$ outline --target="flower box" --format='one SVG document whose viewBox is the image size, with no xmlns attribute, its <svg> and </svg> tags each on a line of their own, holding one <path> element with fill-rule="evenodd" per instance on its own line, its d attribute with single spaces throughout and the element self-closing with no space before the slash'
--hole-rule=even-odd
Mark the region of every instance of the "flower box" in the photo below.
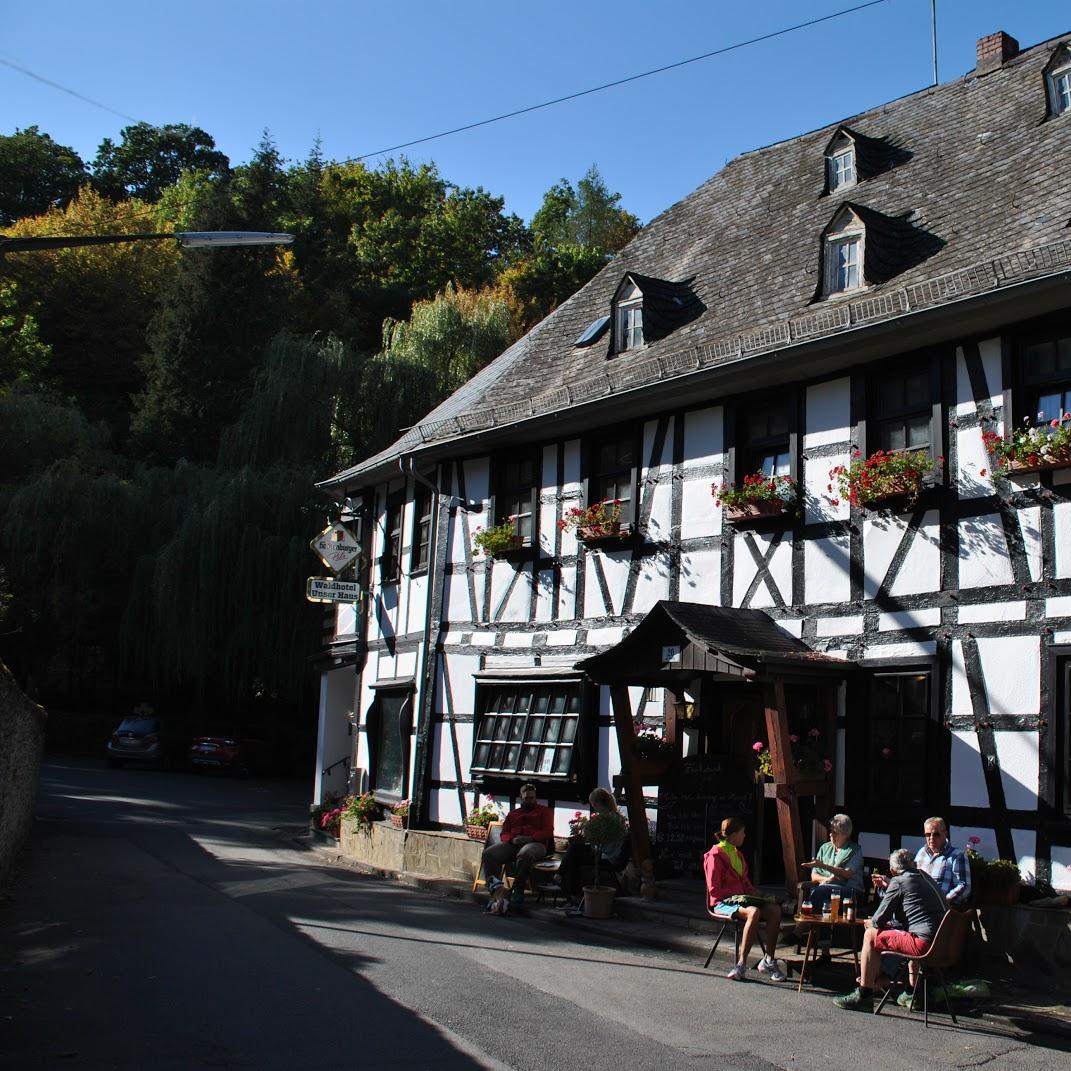
<svg viewBox="0 0 1071 1071">
<path fill-rule="evenodd" d="M 759 520 L 786 517 L 791 515 L 795 509 L 795 505 L 778 500 L 758 500 L 733 506 L 724 506 L 724 518 L 727 523 L 738 524 Z"/>
<path fill-rule="evenodd" d="M 401 816 L 393 813 L 389 815 L 391 825 L 395 828 L 403 829 L 405 825 L 405 819 Z"/>
<path fill-rule="evenodd" d="M 467 836 L 472 840 L 480 842 L 486 842 L 489 832 L 489 827 L 476 825 L 466 824 L 464 828 Z"/>
<path fill-rule="evenodd" d="M 577 538 L 586 543 L 609 539 L 617 539 L 628 534 L 627 529 L 623 529 L 619 520 L 606 524 L 577 527 Z"/>
<path fill-rule="evenodd" d="M 1071 468 L 1071 457 L 1065 459 L 1047 462 L 1041 462 L 1032 465 L 1024 462 L 1009 461 L 1005 475 L 1012 476 L 1034 474 L 1043 472 Z"/>
<path fill-rule="evenodd" d="M 830 470 L 828 491 L 835 506 L 844 498 L 854 507 L 873 509 L 884 508 L 888 503 L 906 499 L 906 505 L 914 505 L 922 490 L 924 479 L 944 462 L 943 457 L 938 457 L 936 462 L 927 455 L 916 451 L 887 451 L 879 450 L 865 459 L 855 450 L 849 465 L 838 465 Z"/>
</svg>

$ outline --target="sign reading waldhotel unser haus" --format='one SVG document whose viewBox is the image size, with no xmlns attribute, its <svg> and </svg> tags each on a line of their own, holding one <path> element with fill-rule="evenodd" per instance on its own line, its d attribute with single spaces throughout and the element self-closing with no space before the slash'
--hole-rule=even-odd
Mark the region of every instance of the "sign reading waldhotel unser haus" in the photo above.
<svg viewBox="0 0 1071 1071">
<path fill-rule="evenodd" d="M 1002 32 L 979 41 L 975 71 L 801 136 L 741 155 L 642 230 L 592 281 L 388 448 L 321 485 L 362 513 L 371 595 L 359 609 L 338 608 L 321 690 L 321 769 L 335 740 L 382 799 L 411 797 L 410 827 L 458 830 L 481 791 L 507 801 L 531 778 L 563 834 L 592 787 L 635 768 L 622 712 L 665 734 L 677 758 L 700 756 L 752 783 L 758 744 L 785 741 L 774 762 L 767 828 L 794 837 L 785 782 L 807 785 L 819 818 L 847 810 L 869 858 L 919 844 L 925 817 L 946 814 L 956 844 L 977 833 L 983 854 L 1017 860 L 1022 869 L 1071 890 L 1071 452 L 1058 450 L 1071 410 L 1071 33 L 1024 49 Z M 512 517 L 522 545 L 497 558 L 474 552 L 473 535 Z M 613 525 L 574 528 L 572 509 L 615 499 Z M 716 644 L 673 623 L 709 620 L 718 611 Z M 658 775 L 643 788 L 654 814 Z M 678 645 L 681 659 L 663 664 L 661 651 Z M 577 665 L 600 655 L 598 674 Z"/>
</svg>

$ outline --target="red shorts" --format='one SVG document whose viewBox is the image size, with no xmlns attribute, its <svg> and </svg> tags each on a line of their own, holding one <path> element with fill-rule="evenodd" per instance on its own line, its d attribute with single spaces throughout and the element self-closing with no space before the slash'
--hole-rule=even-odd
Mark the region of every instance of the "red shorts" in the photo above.
<svg viewBox="0 0 1071 1071">
<path fill-rule="evenodd" d="M 932 941 L 914 935 L 905 930 L 897 929 L 887 929 L 876 932 L 873 942 L 873 949 L 884 952 L 892 952 L 912 956 L 921 956 L 929 947 Z"/>
</svg>

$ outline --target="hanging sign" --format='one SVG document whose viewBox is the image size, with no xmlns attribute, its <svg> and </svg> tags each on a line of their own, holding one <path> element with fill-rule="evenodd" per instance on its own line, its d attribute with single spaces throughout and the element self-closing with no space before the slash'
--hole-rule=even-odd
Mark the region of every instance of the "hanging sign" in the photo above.
<svg viewBox="0 0 1071 1071">
<path fill-rule="evenodd" d="M 339 573 L 357 558 L 361 553 L 359 545 L 350 532 L 341 524 L 337 523 L 328 528 L 313 540 L 310 545 L 312 549 L 333 572 Z"/>
<path fill-rule="evenodd" d="M 306 597 L 310 602 L 325 603 L 358 603 L 361 599 L 360 585 L 356 582 L 348 581 L 340 581 L 335 578 L 323 577 L 309 577 L 307 583 Z"/>
</svg>

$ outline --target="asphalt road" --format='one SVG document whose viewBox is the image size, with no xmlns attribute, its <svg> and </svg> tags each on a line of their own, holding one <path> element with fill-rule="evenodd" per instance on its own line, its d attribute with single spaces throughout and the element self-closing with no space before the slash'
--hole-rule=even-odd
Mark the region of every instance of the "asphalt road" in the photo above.
<svg viewBox="0 0 1071 1071">
<path fill-rule="evenodd" d="M 308 790 L 294 783 L 238 781 L 71 762 L 45 767 L 35 839 L 0 910 L 0 1067 L 169 1069 L 216 1068 L 297 1069 L 522 1068 L 526 1071 L 689 1069 L 748 1071 L 803 1069 L 870 1071 L 982 1067 L 1047 1071 L 1068 1059 L 1064 1052 L 943 1026 L 928 1031 L 902 1017 L 877 1018 L 840 1012 L 827 998 L 768 983 L 735 984 L 681 955 L 636 949 L 530 919 L 492 918 L 474 904 L 450 900 L 329 865 L 287 835 L 302 825 Z"/>
</svg>

